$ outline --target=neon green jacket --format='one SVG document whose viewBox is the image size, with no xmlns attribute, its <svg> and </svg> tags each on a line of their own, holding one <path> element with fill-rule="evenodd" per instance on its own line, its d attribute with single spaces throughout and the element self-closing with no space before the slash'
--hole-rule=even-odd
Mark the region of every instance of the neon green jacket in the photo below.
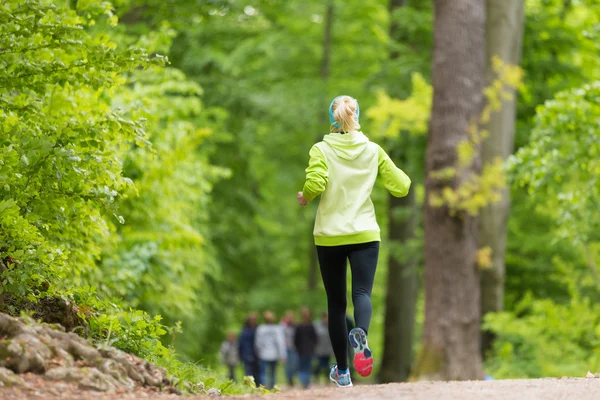
<svg viewBox="0 0 600 400">
<path fill-rule="evenodd" d="M 332 246 L 380 241 L 380 230 L 377 223 L 373 204 L 370 196 L 378 174 L 382 177 L 385 188 L 396 197 L 407 196 L 412 181 L 403 171 L 398 168 L 380 146 L 372 142 L 360 131 L 347 134 L 333 133 L 326 135 L 322 141 L 314 145 L 309 152 L 310 158 L 303 190 L 303 194 L 306 200 L 311 201 L 321 194 L 314 229 L 315 244 L 323 246 Z"/>
</svg>

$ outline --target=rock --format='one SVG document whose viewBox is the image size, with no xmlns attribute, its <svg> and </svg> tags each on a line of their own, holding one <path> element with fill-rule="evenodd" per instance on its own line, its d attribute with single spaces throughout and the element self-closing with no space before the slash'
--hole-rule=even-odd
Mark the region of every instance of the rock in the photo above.
<svg viewBox="0 0 600 400">
<path fill-rule="evenodd" d="M 167 389 L 167 393 L 178 395 L 182 395 L 183 393 L 176 387 L 170 387 Z"/>
<path fill-rule="evenodd" d="M 127 370 L 127 373 L 128 377 L 137 382 L 143 385 L 145 382 L 144 376 L 131 364 L 128 363 L 124 365 Z"/>
<path fill-rule="evenodd" d="M 140 371 L 139 372 L 134 363 L 135 359 L 134 357 L 124 352 L 114 348 L 110 348 L 106 349 L 101 349 L 100 353 L 103 357 L 112 359 L 123 366 L 127 373 L 127 376 L 134 381 L 139 383 L 143 385 L 145 382 L 144 377 Z"/>
<path fill-rule="evenodd" d="M 35 336 L 29 334 L 21 333 L 11 339 L 0 342 L 0 367 L 6 367 L 17 373 L 33 372 L 38 373 L 43 373 L 47 370 L 46 361 L 52 357 L 52 351 Z"/>
<path fill-rule="evenodd" d="M 98 369 L 94 368 L 90 368 L 87 372 L 86 376 L 80 381 L 79 386 L 81 389 L 92 390 L 103 392 L 112 392 L 116 390 L 119 385 L 113 377 L 109 375 L 102 373 Z"/>
<path fill-rule="evenodd" d="M 144 377 L 144 381 L 146 385 L 156 387 L 160 387 L 163 383 L 163 381 L 166 377 L 166 372 L 155 366 L 145 361 L 143 365 L 144 369 L 143 375 Z"/>
<path fill-rule="evenodd" d="M 111 359 L 102 359 L 97 363 L 97 368 L 102 372 L 110 375 L 116 378 L 123 376 L 127 376 L 127 373 L 125 369 L 122 365 Z"/>
<path fill-rule="evenodd" d="M 221 391 L 219 389 L 215 388 L 212 388 L 208 390 L 207 393 L 209 396 L 221 396 Z"/>
<path fill-rule="evenodd" d="M 58 367 L 48 370 L 44 376 L 45 379 L 55 381 L 61 381 L 74 382 L 81 381 L 85 377 L 85 373 L 83 369 L 75 367 Z"/>
<path fill-rule="evenodd" d="M 13 364 L 17 362 L 14 360 L 21 357 L 23 350 L 19 344 L 11 340 L 7 339 L 0 342 L 0 367 L 7 367 L 14 370 Z"/>
<path fill-rule="evenodd" d="M 67 351 L 72 355 L 75 360 L 82 360 L 86 362 L 91 365 L 97 364 L 96 363 L 103 358 L 102 357 L 99 352 L 88 344 L 79 342 L 79 341 L 72 340 L 68 342 L 68 347 Z"/>
<path fill-rule="evenodd" d="M 22 334 L 15 337 L 16 342 L 21 344 L 24 348 L 25 357 L 28 359 L 29 364 L 27 372 L 44 373 L 46 370 L 46 360 L 52 359 L 53 354 L 49 347 L 33 334 Z"/>
<path fill-rule="evenodd" d="M 21 386 L 25 384 L 22 378 L 14 374 L 14 372 L 4 367 L 0 367 L 0 386 L 4 386 L 8 387 L 15 386 Z"/>
<path fill-rule="evenodd" d="M 168 377 L 166 370 L 135 356 L 110 347 L 97 349 L 85 339 L 75 334 L 47 325 L 38 324 L 32 319 L 16 319 L 0 312 L 0 364 L 0 368 L 9 369 L 17 373 L 32 372 L 43 374 L 45 379 L 55 381 L 78 382 L 81 388 L 105 392 L 117 390 L 133 391 L 136 386 L 145 386 L 168 390 L 173 385 L 174 379 Z M 219 391 L 212 391 L 213 395 L 217 395 Z"/>
<path fill-rule="evenodd" d="M 74 364 L 74 360 L 72 356 L 68 352 L 61 348 L 56 349 L 56 355 L 60 358 L 65 367 L 72 367 Z"/>
<path fill-rule="evenodd" d="M 0 336 L 4 336 L 11 337 L 17 335 L 24 325 L 24 324 L 15 318 L 11 317 L 4 313 L 0 313 Z"/>
<path fill-rule="evenodd" d="M 135 389 L 135 384 L 133 380 L 129 378 L 124 366 L 111 359 L 102 359 L 97 368 L 102 372 L 112 377 L 117 383 L 119 387 L 127 390 L 131 391 Z"/>
</svg>

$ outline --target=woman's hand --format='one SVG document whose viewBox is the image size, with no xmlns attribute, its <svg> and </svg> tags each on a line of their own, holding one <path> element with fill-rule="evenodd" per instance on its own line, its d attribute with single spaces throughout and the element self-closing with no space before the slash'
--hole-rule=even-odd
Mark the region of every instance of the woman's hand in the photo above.
<svg viewBox="0 0 600 400">
<path fill-rule="evenodd" d="M 308 201 L 304 198 L 303 193 L 304 192 L 298 192 L 297 197 L 297 198 L 299 205 L 304 206 L 306 206 L 308 203 Z"/>
</svg>

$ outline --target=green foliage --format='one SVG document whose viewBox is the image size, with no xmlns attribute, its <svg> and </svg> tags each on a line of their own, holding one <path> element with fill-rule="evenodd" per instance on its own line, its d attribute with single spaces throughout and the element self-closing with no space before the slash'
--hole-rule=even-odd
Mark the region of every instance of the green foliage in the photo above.
<svg viewBox="0 0 600 400">
<path fill-rule="evenodd" d="M 367 116 L 373 120 L 372 125 L 371 136 L 376 140 L 387 137 L 399 139 L 400 133 L 406 131 L 416 135 L 425 135 L 428 128 L 432 98 L 432 88 L 419 72 L 412 75 L 412 92 L 409 98 L 401 100 L 391 98 L 384 92 L 380 90 L 377 94 L 377 103 L 367 110 Z"/>
<path fill-rule="evenodd" d="M 200 393 L 204 394 L 212 388 L 218 389 L 222 395 L 261 394 L 267 394 L 276 391 L 276 389 L 270 391 L 261 386 L 257 388 L 252 377 L 244 377 L 243 382 L 233 382 L 229 380 L 224 380 L 219 374 L 200 365 L 189 362 L 183 362 L 173 357 L 169 358 L 162 358 L 155 360 L 158 365 L 170 371 L 172 375 L 178 377 L 181 381 L 179 388 L 185 393 Z M 200 391 L 197 386 L 193 388 L 183 383 L 188 382 L 203 383 L 204 389 Z"/>
<path fill-rule="evenodd" d="M 206 245 L 208 228 L 200 228 L 206 220 L 208 196 L 213 181 L 227 172 L 209 165 L 207 150 L 198 148 L 218 123 L 219 113 L 209 113 L 201 120 L 200 86 L 189 82 L 179 70 L 158 68 L 166 60 L 132 45 L 120 45 L 128 40 L 107 26 L 117 23 L 109 3 L 78 1 L 76 12 L 43 0 L 26 2 L 10 1 L 0 7 L 3 33 L 0 37 L 0 165 L 0 258 L 2 262 L 0 294 L 12 299 L 35 301 L 42 296 L 61 296 L 72 300 L 89 326 L 91 338 L 101 345 L 111 345 L 161 364 L 176 365 L 175 376 L 185 370 L 172 349 L 162 344 L 168 331 L 173 339 L 179 328 L 167 328 L 160 317 L 128 306 L 142 307 L 153 313 L 168 310 L 172 323 L 201 305 L 198 292 L 211 263 Z M 139 39 L 147 45 L 164 43 L 164 33 Z M 187 371 L 198 370 L 194 378 L 205 375 L 198 367 L 186 366 Z M 108 15 L 106 19 L 97 17 L 100 13 Z"/>
<path fill-rule="evenodd" d="M 80 313 L 85 319 L 90 329 L 90 338 L 104 346 L 112 346 L 144 358 L 151 358 L 170 357 L 171 351 L 160 342 L 161 337 L 167 333 L 167 329 L 161 322 L 161 316 L 150 317 L 145 311 L 132 309 L 126 310 L 114 303 L 107 300 L 100 300 L 95 294 L 95 289 L 91 287 L 83 287 L 74 292 L 72 296 L 79 305 Z"/>
<path fill-rule="evenodd" d="M 600 83 L 593 83 L 584 87 L 557 94 L 554 100 L 548 102 L 539 109 L 535 127 L 532 132 L 530 144 L 520 149 L 512 160 L 512 167 L 516 184 L 527 188 L 531 200 L 544 207 L 546 213 L 554 219 L 560 227 L 559 238 L 568 238 L 577 243 L 585 243 L 599 240 L 597 233 L 600 221 L 597 217 L 597 205 L 600 198 L 600 181 L 597 176 L 600 171 L 600 163 L 597 156 L 600 150 L 600 129 L 597 122 L 600 117 L 600 107 L 597 102 L 600 97 Z"/>
<path fill-rule="evenodd" d="M 582 159 L 576 156 L 571 159 L 574 165 L 569 165 L 565 160 L 572 148 L 580 155 L 587 149 L 583 140 L 578 151 L 576 143 L 582 136 L 593 134 L 585 115 L 582 119 L 582 130 L 578 129 L 580 123 L 576 108 L 567 98 L 580 105 L 586 102 L 581 90 L 566 90 L 583 86 L 590 80 L 598 79 L 597 39 L 598 9 L 596 1 L 577 2 L 554 0 L 543 1 L 529 0 L 526 4 L 526 18 L 522 64 L 525 74 L 524 85 L 517 105 L 518 125 L 516 140 L 517 148 L 524 148 L 510 164 L 509 177 L 512 182 L 512 200 L 506 258 L 506 312 L 490 319 L 486 325 L 500 335 L 488 365 L 495 377 L 584 375 L 587 370 L 598 370 L 593 347 L 586 337 L 581 321 L 592 321 L 598 310 L 588 302 L 597 302 L 597 281 L 595 275 L 596 243 L 584 240 L 594 240 L 594 234 L 587 234 L 594 220 L 572 218 L 572 227 L 566 221 L 575 206 L 566 198 L 556 198 L 572 190 L 572 186 L 580 185 L 583 202 L 587 201 L 587 193 L 583 192 L 584 183 L 576 180 L 584 177 L 577 170 Z M 554 171 L 567 178 L 560 183 L 555 181 Z M 572 332 L 565 332 L 564 327 L 574 328 Z M 577 127 L 563 125 L 566 120 Z M 553 96 L 561 90 L 565 91 L 552 100 Z M 557 171 L 560 164 L 568 170 Z M 572 167 L 574 171 L 573 180 L 569 174 Z M 558 329 L 552 324 L 561 324 Z"/>
<path fill-rule="evenodd" d="M 531 293 L 535 298 L 544 299 L 551 299 L 558 303 L 568 302 L 570 297 L 568 289 L 558 277 L 559 273 L 553 260 L 556 256 L 566 260 L 571 260 L 571 268 L 575 271 L 581 271 L 587 268 L 580 258 L 580 252 L 568 241 L 556 241 L 556 224 L 552 217 L 548 216 L 543 207 L 532 207 L 527 194 L 518 188 L 512 188 L 511 199 L 512 199 L 511 216 L 509 220 L 506 257 L 506 285 L 505 304 L 507 309 L 512 310 L 527 293 Z"/>
<path fill-rule="evenodd" d="M 600 371 L 600 353 L 596 350 L 599 344 L 597 327 L 599 323 L 600 307 L 588 299 L 571 301 L 568 305 L 558 304 L 550 300 L 529 300 L 529 304 L 525 300 L 517 306 L 529 315 L 518 316 L 508 311 L 488 316 L 484 327 L 499 335 L 494 345 L 494 356 L 487 361 L 488 373 L 497 378 L 527 378 L 577 376 L 584 376 L 587 371 Z"/>
<path fill-rule="evenodd" d="M 135 187 L 124 193 L 119 205 L 127 224 L 118 229 L 116 242 L 105 248 L 102 267 L 98 272 L 103 275 L 102 284 L 111 295 L 123 298 L 132 306 L 141 307 L 152 313 L 168 314 L 171 318 L 184 317 L 202 303 L 199 293 L 204 277 L 215 266 L 210 257 L 208 237 L 211 231 L 206 227 L 209 193 L 215 180 L 227 175 L 227 171 L 210 165 L 207 160 L 209 147 L 202 146 L 212 132 L 198 97 L 202 92 L 199 86 L 187 80 L 181 72 L 172 68 L 153 71 L 146 71 L 133 74 L 128 89 L 121 92 L 113 101 L 118 104 L 130 105 L 127 111 L 133 118 L 143 118 L 147 120 L 149 138 L 156 152 L 152 155 L 140 148 L 127 152 L 124 162 L 124 172 L 133 179 Z"/>
<path fill-rule="evenodd" d="M 555 0 L 542 1 L 528 0 L 525 11 L 526 19 L 522 58 L 522 66 L 525 73 L 524 86 L 517 104 L 518 124 L 516 139 L 517 148 L 527 145 L 531 134 L 534 130 L 536 107 L 540 107 L 558 91 L 573 87 L 581 87 L 590 79 L 598 78 L 598 60 L 595 56 L 597 44 L 598 9 L 596 1 L 575 2 Z M 573 260 L 578 251 L 567 241 L 556 241 L 554 214 L 561 211 L 555 207 L 548 207 L 543 199 L 539 206 L 534 206 L 526 186 L 512 185 L 512 207 L 507 244 L 507 307 L 511 308 L 528 287 L 538 296 L 564 300 L 567 295 L 562 287 L 551 281 L 540 282 L 538 276 L 552 276 L 557 274 L 551 260 L 556 255 Z M 516 169 L 512 169 L 511 176 L 514 182 Z"/>
<path fill-rule="evenodd" d="M 598 350 L 598 330 L 600 314 L 597 272 L 589 270 L 577 272 L 569 262 L 556 258 L 553 263 L 559 272 L 557 279 L 568 288 L 570 299 L 563 304 L 549 299 L 540 299 L 528 294 L 516 304 L 513 310 L 486 316 L 484 327 L 498 335 L 492 355 L 487 361 L 488 372 L 497 378 L 584 376 L 587 371 L 600 371 L 600 354 Z"/>
<path fill-rule="evenodd" d="M 526 73 L 517 111 L 517 127 L 516 144 L 518 148 L 527 143 L 534 119 L 537 107 L 553 97 L 555 93 L 571 88 L 581 86 L 590 80 L 600 79 L 600 61 L 597 56 L 599 39 L 600 10 L 597 0 L 575 1 L 553 0 L 527 0 L 525 10 L 525 29 L 523 38 L 522 67 Z"/>
<path fill-rule="evenodd" d="M 421 74 L 428 81 L 431 73 L 431 57 L 433 45 L 433 3 L 416 0 L 406 0 L 389 15 L 390 29 L 387 50 L 389 57 L 381 61 L 380 70 L 369 79 L 370 86 L 382 89 L 393 98 L 405 98 L 409 96 L 412 88 L 411 82 L 415 73 Z"/>
<path fill-rule="evenodd" d="M 0 178 L 0 228 L 3 234 L 0 240 L 0 258 L 9 257 L 21 261 L 2 273 L 2 289 L 17 297 L 40 295 L 39 285 L 46 280 L 59 286 L 68 272 L 71 278 L 65 284 L 77 284 L 85 270 L 93 268 L 103 240 L 111 233 L 113 220 L 123 221 L 113 206 L 118 193 L 132 184 L 131 180 L 121 176 L 122 166 L 118 153 L 131 144 L 144 145 L 148 143 L 140 120 L 127 119 L 119 112 L 111 108 L 109 98 L 111 92 L 124 83 L 123 73 L 135 68 L 164 62 L 160 57 L 151 58 L 139 48 L 117 49 L 107 35 L 90 35 L 83 28 L 84 19 L 74 12 L 41 0 L 24 2 L 14 1 L 5 2 L 0 8 L 0 19 L 4 29 L 0 39 L 0 104 L 0 163 L 2 167 Z M 99 8 L 90 4 L 85 11 L 91 13 Z"/>
</svg>

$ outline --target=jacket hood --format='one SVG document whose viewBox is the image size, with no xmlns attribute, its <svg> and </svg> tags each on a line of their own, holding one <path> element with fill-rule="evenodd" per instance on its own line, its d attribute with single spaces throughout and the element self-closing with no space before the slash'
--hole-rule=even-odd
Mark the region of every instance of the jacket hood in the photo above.
<svg viewBox="0 0 600 400">
<path fill-rule="evenodd" d="M 332 133 L 325 135 L 323 141 L 329 145 L 334 151 L 336 155 L 345 160 L 353 160 L 360 156 L 367 147 L 369 140 L 362 132 L 356 131 L 354 132 L 344 134 L 340 133 Z"/>
</svg>

